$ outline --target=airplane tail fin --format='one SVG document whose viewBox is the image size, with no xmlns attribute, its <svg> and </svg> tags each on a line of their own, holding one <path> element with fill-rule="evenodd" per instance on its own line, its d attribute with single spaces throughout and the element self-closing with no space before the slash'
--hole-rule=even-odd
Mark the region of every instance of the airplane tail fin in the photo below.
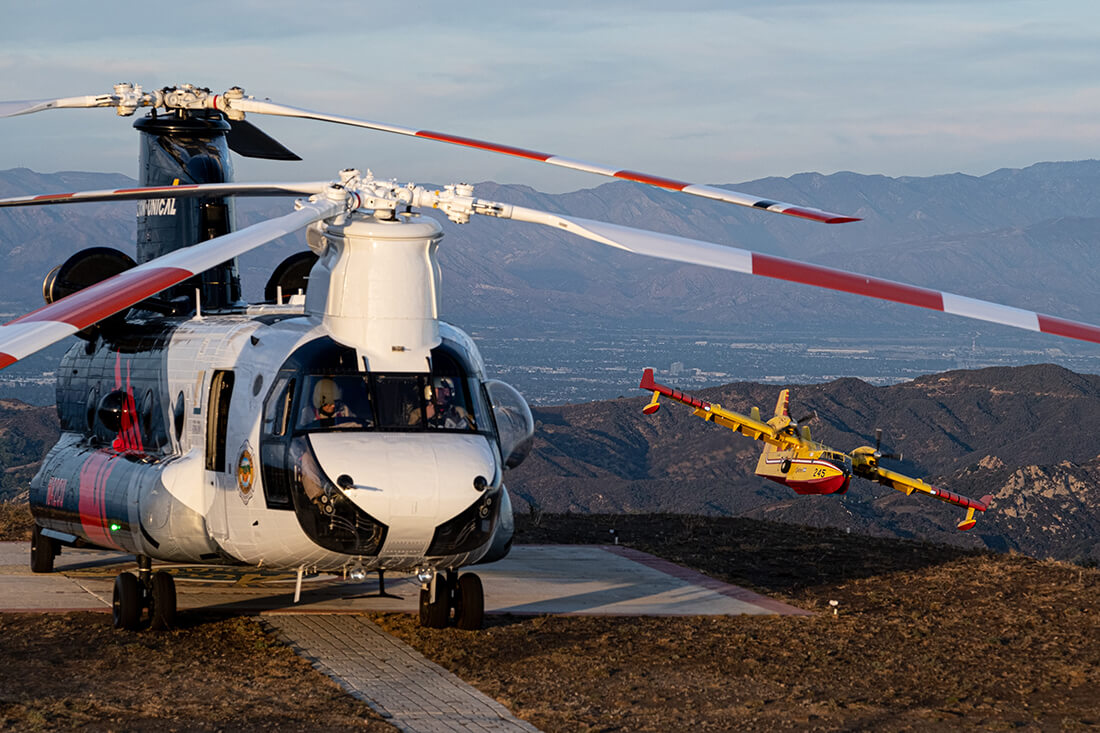
<svg viewBox="0 0 1100 733">
<path fill-rule="evenodd" d="M 957 528 L 961 531 L 966 531 L 974 527 L 976 522 L 975 514 L 976 510 L 985 511 L 989 506 L 993 498 L 993 495 L 986 495 L 979 499 L 981 506 L 969 506 L 965 518 L 957 524 Z"/>
<path fill-rule="evenodd" d="M 789 389 L 784 389 L 779 394 L 774 415 L 776 417 L 789 417 Z"/>
</svg>

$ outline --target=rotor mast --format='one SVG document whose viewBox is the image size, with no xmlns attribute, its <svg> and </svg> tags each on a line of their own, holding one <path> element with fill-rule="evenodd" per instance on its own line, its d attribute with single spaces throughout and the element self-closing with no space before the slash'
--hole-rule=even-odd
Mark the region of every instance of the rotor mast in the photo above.
<svg viewBox="0 0 1100 733">
<path fill-rule="evenodd" d="M 139 162 L 141 185 L 147 187 L 210 183 L 225 183 L 232 180 L 232 164 L 226 139 L 230 126 L 219 114 L 200 110 L 177 109 L 166 115 L 151 114 L 135 121 L 134 126 L 141 134 Z M 137 217 L 137 262 L 144 263 L 185 247 L 229 233 L 233 228 L 233 209 L 228 197 L 194 198 L 166 198 L 139 201 Z M 195 289 L 199 291 L 204 308 L 215 310 L 227 308 L 241 302 L 241 287 L 236 259 L 230 259 L 165 292 L 160 298 L 171 303 L 175 313 L 186 313 L 193 310 Z"/>
</svg>

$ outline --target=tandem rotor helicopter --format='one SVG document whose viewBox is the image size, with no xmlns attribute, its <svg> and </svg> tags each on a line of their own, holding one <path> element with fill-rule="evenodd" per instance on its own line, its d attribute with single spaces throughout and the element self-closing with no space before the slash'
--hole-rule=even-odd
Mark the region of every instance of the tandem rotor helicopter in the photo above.
<svg viewBox="0 0 1100 733">
<path fill-rule="evenodd" d="M 137 200 L 137 262 L 117 250 L 97 247 L 77 253 L 45 276 L 44 307 L 0 326 L 0 369 L 73 334 L 79 336 L 58 367 L 57 402 L 62 434 L 31 484 L 30 505 L 36 524 L 31 545 L 32 570 L 49 573 L 62 545 L 122 550 L 137 556 L 139 572 L 118 574 L 113 590 L 113 623 L 118 628 L 170 627 L 177 607 L 173 578 L 151 562 L 240 564 L 298 571 L 297 599 L 305 570 L 346 572 L 355 580 L 386 571 L 413 572 L 420 583 L 420 624 L 480 628 L 485 599 L 478 575 L 460 570 L 505 557 L 515 528 L 504 473 L 524 460 L 531 444 L 534 420 L 520 393 L 490 377 L 471 337 L 438 317 L 440 225 L 417 210 L 436 209 L 458 224 L 478 215 L 543 225 L 641 255 L 804 283 L 1098 343 L 1100 328 L 974 299 L 714 244 L 476 198 L 472 186 L 460 182 L 437 190 L 383 180 L 349 167 L 331 182 L 234 184 L 230 149 L 243 156 L 290 160 L 298 157 L 244 119 L 247 114 L 265 114 L 331 122 L 471 147 L 824 223 L 855 222 L 854 217 L 465 137 L 315 112 L 248 96 L 238 87 L 221 94 L 189 84 L 146 92 L 139 86 L 120 84 L 104 95 L 0 103 L 0 118 L 62 108 L 111 107 L 121 117 L 149 108 L 133 125 L 140 132 L 140 186 L 130 189 L 36 195 L 0 200 L 1 207 L 121 200 Z M 235 258 L 280 236 L 305 229 L 308 248 L 274 267 L 262 304 L 243 303 Z M 233 196 L 303 196 L 282 216 L 234 231 Z"/>
</svg>

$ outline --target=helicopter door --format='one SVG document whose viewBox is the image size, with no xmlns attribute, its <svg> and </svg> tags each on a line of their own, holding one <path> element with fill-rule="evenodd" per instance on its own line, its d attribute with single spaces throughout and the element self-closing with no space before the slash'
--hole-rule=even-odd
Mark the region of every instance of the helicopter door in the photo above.
<svg viewBox="0 0 1100 733">
<path fill-rule="evenodd" d="M 210 533 L 216 539 L 223 540 L 229 537 L 225 501 L 236 485 L 232 477 L 227 472 L 227 437 L 230 407 L 234 382 L 234 372 L 226 370 L 218 370 L 212 374 L 207 408 L 206 431 L 206 480 L 214 495 L 207 520 Z"/>
</svg>

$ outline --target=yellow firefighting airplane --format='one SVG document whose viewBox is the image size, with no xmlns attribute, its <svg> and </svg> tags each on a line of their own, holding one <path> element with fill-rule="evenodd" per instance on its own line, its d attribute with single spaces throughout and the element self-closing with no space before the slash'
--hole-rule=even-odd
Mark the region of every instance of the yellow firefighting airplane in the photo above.
<svg viewBox="0 0 1100 733">
<path fill-rule="evenodd" d="M 900 455 L 884 454 L 878 449 L 882 431 L 876 431 L 876 447 L 862 446 L 846 454 L 812 440 L 809 428 L 790 418 L 788 409 L 789 389 L 780 391 L 773 418 L 762 421 L 759 408 L 753 407 L 749 416 L 722 408 L 719 404 L 707 402 L 655 382 L 652 369 L 645 369 L 639 388 L 652 392 L 652 399 L 643 409 L 644 414 L 654 414 L 659 408 L 659 398 L 663 395 L 694 408 L 693 415 L 766 443 L 755 470 L 756 475 L 787 486 L 799 494 L 842 494 L 847 492 L 852 474 L 888 486 L 909 495 L 918 492 L 967 509 L 966 517 L 956 525 L 959 530 L 970 530 L 976 523 L 975 511 L 987 511 L 993 495 L 986 495 L 977 501 L 881 467 L 878 461 L 883 458 L 901 459 Z"/>
</svg>

